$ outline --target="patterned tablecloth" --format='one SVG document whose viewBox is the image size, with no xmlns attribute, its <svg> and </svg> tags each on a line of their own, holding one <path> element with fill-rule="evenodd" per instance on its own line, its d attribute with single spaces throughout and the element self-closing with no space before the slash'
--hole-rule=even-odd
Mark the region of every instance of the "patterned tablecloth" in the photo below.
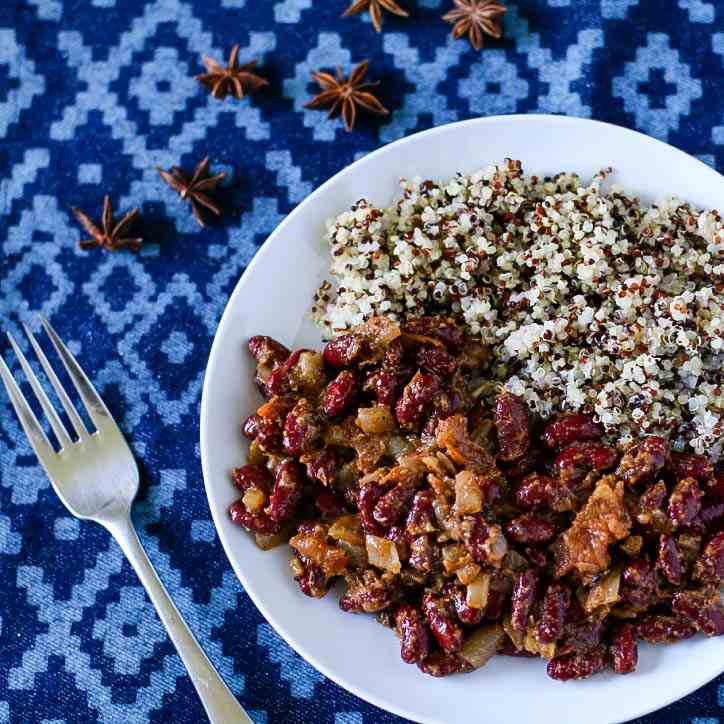
<svg viewBox="0 0 724 724">
<path fill-rule="evenodd" d="M 318 184 L 371 149 L 420 129 L 474 116 L 520 112 L 553 112 L 613 121 L 664 139 L 714 165 L 724 166 L 724 10 L 711 0 L 520 0 L 508 3 L 504 38 L 476 54 L 465 41 L 454 41 L 440 18 L 449 0 L 400 0 L 415 16 L 408 21 L 389 17 L 383 34 L 375 34 L 366 15 L 341 21 L 342 0 L 2 0 L 0 10 L 0 317 L 5 328 L 18 333 L 21 319 L 37 328 L 37 313 L 46 314 L 80 357 L 130 439 L 143 471 L 142 493 L 134 514 L 144 545 L 186 619 L 221 672 L 257 722 L 352 724 L 400 721 L 342 691 L 301 660 L 264 621 L 237 581 L 217 540 L 204 493 L 197 440 L 201 384 L 212 335 L 232 287 L 266 236 Z M 0 722 L 200 722 L 204 715 L 193 689 L 135 575 L 103 529 L 70 518 L 51 490 L 3 397 L 0 418 Z M 385 123 L 363 118 L 354 134 L 303 106 L 311 91 L 309 71 L 349 64 L 370 57 L 372 78 L 381 79 L 380 96 L 393 112 Z M 159 179 L 154 166 L 191 165 L 207 154 L 231 178 L 222 195 L 231 212 L 220 224 L 201 232 L 184 206 Z M 81 252 L 70 208 L 77 205 L 97 217 L 105 192 L 123 209 L 141 206 L 146 244 L 141 254 Z M 194 82 L 203 53 L 223 60 L 234 43 L 241 43 L 240 59 L 257 58 L 271 85 L 249 100 L 219 102 Z M 724 712 L 724 678 L 643 721 L 715 723 Z"/>
</svg>

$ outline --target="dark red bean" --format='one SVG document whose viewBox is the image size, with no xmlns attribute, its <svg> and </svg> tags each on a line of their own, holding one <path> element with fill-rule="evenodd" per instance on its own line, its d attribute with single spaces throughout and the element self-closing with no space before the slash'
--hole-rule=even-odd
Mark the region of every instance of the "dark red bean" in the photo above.
<svg viewBox="0 0 724 724">
<path fill-rule="evenodd" d="M 378 500 L 388 490 L 383 486 L 374 482 L 370 482 L 361 487 L 357 495 L 357 505 L 360 516 L 360 522 L 364 531 L 373 535 L 382 536 L 384 533 L 384 528 L 374 519 L 374 509 Z"/>
<path fill-rule="evenodd" d="M 321 436 L 320 420 L 310 403 L 303 397 L 288 414 L 285 421 L 283 435 L 283 447 L 288 454 L 296 457 L 308 452 L 314 448 Z"/>
<path fill-rule="evenodd" d="M 667 494 L 666 487 L 662 480 L 647 488 L 640 498 L 639 503 L 639 511 L 642 513 L 649 513 L 662 507 Z"/>
<path fill-rule="evenodd" d="M 675 528 L 689 525 L 696 517 L 699 513 L 701 508 L 701 499 L 703 495 L 696 480 L 692 477 L 688 477 L 678 481 L 670 497 L 668 509 L 670 518 Z"/>
<path fill-rule="evenodd" d="M 382 495 L 377 502 L 373 510 L 373 516 L 376 521 L 385 527 L 394 525 L 407 513 L 412 499 L 415 494 L 415 489 L 410 483 L 399 483 Z"/>
<path fill-rule="evenodd" d="M 291 391 L 291 381 L 290 376 L 292 368 L 297 364 L 302 353 L 309 350 L 300 349 L 293 352 L 288 357 L 283 363 L 275 367 L 273 371 L 266 381 L 266 389 L 268 395 L 279 396 L 287 394 Z"/>
<path fill-rule="evenodd" d="M 676 480 L 681 480 L 685 478 L 693 478 L 699 482 L 706 483 L 714 478 L 714 470 L 711 461 L 706 456 L 690 453 L 683 453 L 671 451 L 667 466 Z"/>
<path fill-rule="evenodd" d="M 357 394 L 357 384 L 355 376 L 351 371 L 345 370 L 338 374 L 336 378 L 329 383 L 325 391 L 323 401 L 323 409 L 326 415 L 333 417 L 339 416 L 346 412 L 351 406 Z"/>
<path fill-rule="evenodd" d="M 444 379 L 448 379 L 452 377 L 457 368 L 457 359 L 443 349 L 438 347 L 425 345 L 418 348 L 416 352 L 416 361 L 419 367 Z"/>
<path fill-rule="evenodd" d="M 536 548 L 532 546 L 526 546 L 523 551 L 525 557 L 533 567 L 544 568 L 548 565 L 547 555 L 545 549 L 540 548 Z"/>
<path fill-rule="evenodd" d="M 329 586 L 329 580 L 322 569 L 318 566 L 314 564 L 305 557 L 295 552 L 295 557 L 302 567 L 302 572 L 294 576 L 298 584 L 301 591 L 306 595 L 313 598 L 320 598 L 327 594 Z"/>
<path fill-rule="evenodd" d="M 472 608 L 467 604 L 466 591 L 463 587 L 452 584 L 448 584 L 443 591 L 443 594 L 447 596 L 452 603 L 458 617 L 461 622 L 468 625 L 477 625 L 483 620 L 483 609 Z"/>
<path fill-rule="evenodd" d="M 590 416 L 577 413 L 563 414 L 546 425 L 541 436 L 542 442 L 549 448 L 559 450 L 573 443 L 600 439 L 603 434 L 603 430 Z"/>
<path fill-rule="evenodd" d="M 470 553 L 475 561 L 479 563 L 496 565 L 503 557 L 507 550 L 507 544 L 499 525 L 488 524 L 480 514 L 473 516 L 465 516 L 463 523 L 463 538 L 465 547 Z"/>
<path fill-rule="evenodd" d="M 406 532 L 410 537 L 433 532 L 436 530 L 435 518 L 433 508 L 433 503 L 434 497 L 432 491 L 428 490 L 423 490 L 415 493 L 411 505 L 406 521 Z"/>
<path fill-rule="evenodd" d="M 293 460 L 286 460 L 277 467 L 274 488 L 269 501 L 269 517 L 279 523 L 284 523 L 291 519 L 296 512 L 302 497 L 302 476 L 299 466 Z"/>
<path fill-rule="evenodd" d="M 455 615 L 449 602 L 441 596 L 428 592 L 422 596 L 422 611 L 428 626 L 439 645 L 446 653 L 454 653 L 459 651 L 462 647 L 464 635 L 463 630 L 460 625 L 455 619 Z"/>
<path fill-rule="evenodd" d="M 364 390 L 374 395 L 378 403 L 391 407 L 395 404 L 397 400 L 403 385 L 403 381 L 400 374 L 382 369 L 370 375 L 365 382 L 364 386 Z"/>
<path fill-rule="evenodd" d="M 567 613 L 570 606 L 571 598 L 570 588 L 557 582 L 548 586 L 541 605 L 541 615 L 537 630 L 538 639 L 543 643 L 552 643 L 557 641 L 563 634 Z"/>
<path fill-rule="evenodd" d="M 526 629 L 530 612 L 536 599 L 539 577 L 534 569 L 529 569 L 516 575 L 513 586 L 511 602 L 511 625 L 513 630 L 522 632 Z"/>
<path fill-rule="evenodd" d="M 365 347 L 363 339 L 359 335 L 353 334 L 344 334 L 327 343 L 323 352 L 323 357 L 326 364 L 337 369 L 348 367 L 357 360 L 363 352 Z"/>
<path fill-rule="evenodd" d="M 250 513 L 241 499 L 231 504 L 228 510 L 229 515 L 232 522 L 243 527 L 247 530 L 252 532 L 264 534 L 270 534 L 278 532 L 280 528 L 279 524 L 262 511 L 255 513 Z"/>
<path fill-rule="evenodd" d="M 306 473 L 309 478 L 317 481 L 326 486 L 332 486 L 339 466 L 339 462 L 336 454 L 333 448 L 326 447 L 320 451 L 307 454 L 301 460 L 304 464 L 306 468 Z"/>
<path fill-rule="evenodd" d="M 637 445 L 627 451 L 622 458 L 617 470 L 616 474 L 628 484 L 633 485 L 651 480 L 665 465 L 669 456 L 669 444 L 665 439 L 657 436 L 648 436 Z"/>
<path fill-rule="evenodd" d="M 512 587 L 508 579 L 501 576 L 492 578 L 487 603 L 485 610 L 485 618 L 489 620 L 498 620 L 502 619 L 505 608 L 511 593 Z"/>
<path fill-rule="evenodd" d="M 683 574 L 680 556 L 676 543 L 671 536 L 662 535 L 659 544 L 657 563 L 657 567 L 668 581 L 675 586 L 681 585 Z"/>
<path fill-rule="evenodd" d="M 402 394 L 395 407 L 395 414 L 401 427 L 408 430 L 416 430 L 420 428 L 426 412 L 431 405 L 435 396 L 439 390 L 440 386 L 437 378 L 430 374 L 418 371 L 412 379 L 405 387 Z"/>
<path fill-rule="evenodd" d="M 523 479 L 515 490 L 515 495 L 516 503 L 521 507 L 529 510 L 549 505 L 551 501 L 551 491 L 555 488 L 556 482 L 551 477 L 537 473 L 532 473 Z"/>
<path fill-rule="evenodd" d="M 618 453 L 614 448 L 595 442 L 580 442 L 572 444 L 560 452 L 555 459 L 553 467 L 561 482 L 568 487 L 574 486 L 582 481 L 589 473 L 603 471 L 614 467 L 618 460 Z"/>
<path fill-rule="evenodd" d="M 530 439 L 528 413 L 527 405 L 523 399 L 506 391 L 504 391 L 497 396 L 495 404 L 494 415 L 498 441 L 498 456 L 501 460 L 509 462 L 522 458 L 530 447 Z"/>
<path fill-rule="evenodd" d="M 242 434 L 248 439 L 252 440 L 256 438 L 259 428 L 259 424 L 262 419 L 259 415 L 255 414 L 248 416 L 242 425 Z"/>
<path fill-rule="evenodd" d="M 338 495 L 330 490 L 322 490 L 315 498 L 315 507 L 323 518 L 330 519 L 334 519 L 344 514 L 346 510 L 343 499 Z"/>
<path fill-rule="evenodd" d="M 520 481 L 527 475 L 533 472 L 540 463 L 541 453 L 540 449 L 532 446 L 528 450 L 522 457 L 504 466 L 503 471 L 505 478 L 509 481 L 513 483 Z"/>
<path fill-rule="evenodd" d="M 433 316 L 435 317 L 422 317 L 415 319 L 408 320 L 403 327 L 403 331 L 410 334 L 421 335 L 431 337 L 440 340 L 447 348 L 451 352 L 455 354 L 460 352 L 465 342 L 465 335 L 462 329 L 455 324 L 452 320 L 445 319 L 441 317 Z"/>
<path fill-rule="evenodd" d="M 249 464 L 244 466 L 234 469 L 232 473 L 232 479 L 235 486 L 240 492 L 245 493 L 249 488 L 256 487 L 266 493 L 270 490 L 273 482 L 271 474 L 264 466 Z"/>
<path fill-rule="evenodd" d="M 518 543 L 527 543 L 538 544 L 547 542 L 551 540 L 555 537 L 556 531 L 554 524 L 548 520 L 529 513 L 526 513 L 508 522 L 504 529 L 506 537 L 513 540 Z"/>
<path fill-rule="evenodd" d="M 690 622 L 700 631 L 709 637 L 724 635 L 724 607 L 721 602 L 719 590 L 716 588 L 710 591 L 680 591 L 675 593 L 672 599 L 672 609 L 682 620 Z"/>
<path fill-rule="evenodd" d="M 649 560 L 638 558 L 628 562 L 622 573 L 620 592 L 622 601 L 636 608 L 643 610 L 654 604 L 658 597 L 658 582 L 654 566 Z"/>
<path fill-rule="evenodd" d="M 276 367 L 285 361 L 290 356 L 290 350 L 282 344 L 270 337 L 261 335 L 257 335 L 250 338 L 248 342 L 248 347 L 250 352 L 258 364 L 267 365 Z"/>
<path fill-rule="evenodd" d="M 409 604 L 401 604 L 397 610 L 395 617 L 395 627 L 400 637 L 401 653 L 401 658 L 408 664 L 421 662 L 429 655 L 430 645 L 429 635 L 421 611 Z"/>
<path fill-rule="evenodd" d="M 601 642 L 603 627 L 603 622 L 600 620 L 583 620 L 579 622 L 568 624 L 564 630 L 564 635 L 558 646 L 558 653 L 561 655 L 587 653 L 596 650 Z M 569 618 L 575 619 L 576 602 L 573 598 L 569 610 Z"/>
<path fill-rule="evenodd" d="M 375 613 L 388 607 L 392 601 L 392 592 L 376 571 L 367 568 L 360 577 L 356 577 L 348 580 L 349 585 L 346 592 L 339 601 L 340 609 L 346 612 L 359 613 Z"/>
<path fill-rule="evenodd" d="M 697 580 L 713 583 L 720 583 L 724 577 L 724 530 L 715 534 L 706 545 L 695 565 L 694 576 Z"/>
<path fill-rule="evenodd" d="M 612 667 L 615 672 L 619 674 L 626 674 L 635 671 L 638 659 L 638 650 L 635 627 L 630 623 L 624 623 L 618 627 L 615 633 L 611 644 L 610 651 L 612 659 Z"/>
<path fill-rule="evenodd" d="M 418 535 L 411 540 L 409 544 L 410 552 L 409 563 L 411 567 L 418 571 L 425 573 L 429 573 L 433 571 L 438 555 L 438 548 L 431 543 L 429 536 L 425 535 Z"/>
<path fill-rule="evenodd" d="M 671 643 L 689 638 L 696 634 L 697 629 L 691 622 L 682 620 L 673 616 L 655 615 L 651 615 L 643 618 L 635 625 L 637 637 L 650 643 Z"/>
<path fill-rule="evenodd" d="M 461 656 L 455 653 L 448 653 L 440 651 L 435 651 L 418 664 L 418 667 L 422 672 L 435 677 L 442 677 L 457 673 L 466 673 L 473 670 L 472 665 Z"/>
<path fill-rule="evenodd" d="M 572 654 L 555 658 L 550 661 L 547 666 L 547 673 L 551 678 L 562 681 L 585 679 L 603 670 L 606 666 L 606 660 L 604 654 L 599 649 L 591 652 L 578 654 Z"/>
</svg>

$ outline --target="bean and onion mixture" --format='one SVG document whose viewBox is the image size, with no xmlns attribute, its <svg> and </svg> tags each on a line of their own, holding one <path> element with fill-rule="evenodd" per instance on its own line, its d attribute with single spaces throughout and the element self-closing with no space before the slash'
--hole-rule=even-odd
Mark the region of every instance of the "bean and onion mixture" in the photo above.
<svg viewBox="0 0 724 724">
<path fill-rule="evenodd" d="M 343 611 L 372 615 L 398 635 L 402 660 L 433 676 L 473 671 L 497 654 L 546 659 L 548 675 L 557 680 L 583 679 L 607 668 L 623 675 L 636 669 L 638 641 L 669 644 L 696 635 L 724 635 L 724 607 L 719 596 L 724 569 L 724 480 L 706 455 L 672 450 L 666 438 L 650 434 L 624 445 L 587 414 L 566 412 L 545 420 L 530 412 L 525 400 L 501 386 L 491 400 L 480 393 L 490 348 L 448 318 L 431 316 L 401 322 L 375 316 L 330 341 L 322 352 L 289 349 L 267 336 L 251 337 L 248 348 L 256 361 L 256 382 L 266 401 L 242 425 L 250 446 L 247 464 L 233 471 L 233 481 L 242 497 L 229 508 L 230 519 L 252 533 L 263 550 L 287 543 L 292 549 L 291 571 L 304 595 L 323 598 L 337 579 L 347 584 L 339 605 Z"/>
</svg>

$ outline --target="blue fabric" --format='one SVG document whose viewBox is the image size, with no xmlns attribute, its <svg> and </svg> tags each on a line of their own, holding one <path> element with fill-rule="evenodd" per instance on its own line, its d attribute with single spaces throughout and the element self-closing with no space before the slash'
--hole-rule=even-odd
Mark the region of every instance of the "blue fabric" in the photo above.
<svg viewBox="0 0 724 724">
<path fill-rule="evenodd" d="M 419 129 L 473 116 L 518 112 L 553 112 L 609 120 L 664 139 L 721 168 L 724 164 L 724 9 L 704 0 L 524 0 L 509 3 L 503 42 L 491 41 L 481 54 L 450 38 L 449 28 L 439 20 L 449 0 L 400 0 L 415 16 L 406 21 L 388 16 L 384 34 L 375 34 L 366 16 L 340 20 L 346 0 L 153 0 L 4 0 L 0 5 L 0 320 L 17 335 L 21 319 L 37 328 L 37 312 L 48 316 L 78 355 L 131 440 L 143 472 L 142 492 L 134 513 L 144 545 L 173 597 L 217 667 L 260 724 L 299 722 L 350 724 L 399 721 L 337 688 L 300 659 L 266 624 L 238 583 L 216 538 L 203 489 L 197 440 L 200 387 L 212 336 L 230 290 L 264 239 L 289 211 L 322 181 L 369 150 Z M 103 529 L 71 519 L 52 491 L 3 396 L 0 417 L 0 722 L 200 722 L 204 714 L 181 664 L 128 564 Z M 372 78 L 383 80 L 379 95 L 393 112 L 385 123 L 363 116 L 354 135 L 303 105 L 311 93 L 309 71 L 357 62 L 369 56 Z M 187 208 L 158 178 L 154 166 L 191 165 L 206 155 L 231 178 L 222 195 L 231 214 L 205 232 L 198 229 Z M 121 210 L 141 206 L 146 246 L 140 255 L 81 252 L 70 208 L 77 205 L 97 217 L 106 191 Z M 271 85 L 250 100 L 218 102 L 194 82 L 202 53 L 222 60 L 238 41 L 242 60 L 257 58 Z M 723 678 L 641 722 L 724 721 Z"/>
</svg>

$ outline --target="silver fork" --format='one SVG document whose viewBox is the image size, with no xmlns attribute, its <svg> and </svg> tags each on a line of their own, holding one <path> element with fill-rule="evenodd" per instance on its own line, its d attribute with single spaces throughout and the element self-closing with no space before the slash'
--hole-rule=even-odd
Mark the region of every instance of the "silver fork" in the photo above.
<svg viewBox="0 0 724 724">
<path fill-rule="evenodd" d="M 41 317 L 42 324 L 71 379 L 97 431 L 89 432 L 71 401 L 30 329 L 24 324 L 25 332 L 79 439 L 72 439 L 12 335 L 8 333 L 8 339 L 58 441 L 59 451 L 54 449 L 6 364 L 0 355 L 0 375 L 22 426 L 57 495 L 74 516 L 101 524 L 112 534 L 135 570 L 188 671 L 191 679 L 212 724 L 253 724 L 208 659 L 179 613 L 160 580 L 141 545 L 130 518 L 131 505 L 138 491 L 139 477 L 137 464 L 122 434 L 102 400 L 73 356 L 47 321 Z"/>
</svg>

